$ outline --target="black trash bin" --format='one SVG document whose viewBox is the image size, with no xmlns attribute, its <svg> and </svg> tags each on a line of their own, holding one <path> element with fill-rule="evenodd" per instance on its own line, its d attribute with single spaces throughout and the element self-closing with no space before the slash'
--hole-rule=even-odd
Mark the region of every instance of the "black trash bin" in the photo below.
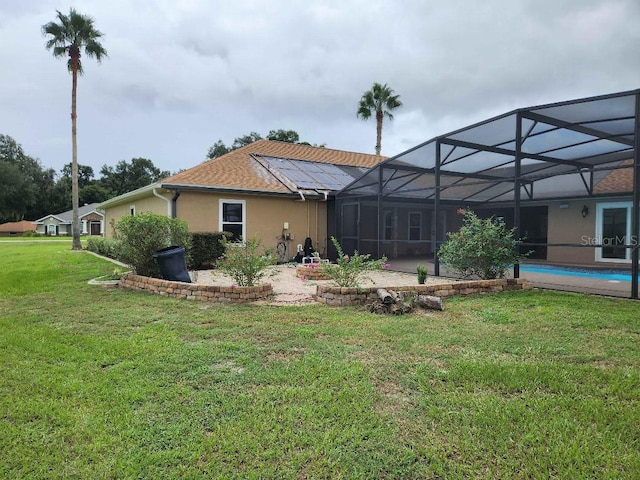
<svg viewBox="0 0 640 480">
<path fill-rule="evenodd" d="M 172 281 L 178 281 L 188 283 L 192 283 L 187 269 L 185 255 L 185 248 L 180 246 L 170 246 L 157 251 L 153 254 L 153 258 L 158 262 L 162 278 Z"/>
</svg>

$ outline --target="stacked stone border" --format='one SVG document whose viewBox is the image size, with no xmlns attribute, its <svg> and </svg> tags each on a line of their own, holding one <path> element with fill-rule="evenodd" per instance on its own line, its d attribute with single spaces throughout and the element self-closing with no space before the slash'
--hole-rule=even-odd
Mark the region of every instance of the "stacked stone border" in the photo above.
<svg viewBox="0 0 640 480">
<path fill-rule="evenodd" d="M 265 299 L 273 294 L 272 284 L 265 284 L 252 287 L 232 286 L 216 286 L 172 281 L 132 274 L 123 275 L 119 282 L 119 287 L 137 291 L 143 291 L 169 297 L 211 303 L 242 303 Z"/>
<path fill-rule="evenodd" d="M 517 290 L 528 290 L 533 288 L 532 284 L 524 279 L 498 279 L 494 280 L 460 281 L 454 281 L 429 285 L 420 285 L 395 287 L 385 286 L 386 289 L 398 292 L 403 291 L 416 292 L 420 294 L 446 297 Z M 363 305 L 369 301 L 374 301 L 378 298 L 376 293 L 379 287 L 353 288 L 317 285 L 316 300 L 321 303 L 334 306 L 342 306 Z"/>
<path fill-rule="evenodd" d="M 323 272 L 319 264 L 312 264 L 308 265 L 301 265 L 296 267 L 296 275 L 298 278 L 302 278 L 313 281 L 318 280 L 330 280 L 330 277 Z"/>
</svg>

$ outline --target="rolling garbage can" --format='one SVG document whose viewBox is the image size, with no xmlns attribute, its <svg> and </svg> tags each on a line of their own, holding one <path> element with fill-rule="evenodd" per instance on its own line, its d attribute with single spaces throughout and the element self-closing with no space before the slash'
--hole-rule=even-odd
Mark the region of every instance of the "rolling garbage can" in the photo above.
<svg viewBox="0 0 640 480">
<path fill-rule="evenodd" d="M 180 246 L 171 246 L 154 252 L 153 257 L 158 263 L 163 280 L 178 281 L 188 283 L 192 283 L 186 266 L 185 252 L 185 248 Z"/>
</svg>

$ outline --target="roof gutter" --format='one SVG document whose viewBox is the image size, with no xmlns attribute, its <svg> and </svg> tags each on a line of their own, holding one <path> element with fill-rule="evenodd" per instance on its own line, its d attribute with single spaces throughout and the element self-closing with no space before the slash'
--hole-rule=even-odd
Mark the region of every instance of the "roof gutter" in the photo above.
<svg viewBox="0 0 640 480">
<path fill-rule="evenodd" d="M 316 193 L 323 195 L 324 195 L 324 197 L 323 201 L 326 202 L 328 199 L 329 191 L 323 190 L 316 190 Z"/>
<path fill-rule="evenodd" d="M 172 211 L 172 200 L 169 199 L 159 193 L 158 192 L 155 186 L 152 190 L 153 195 L 167 202 L 167 216 L 171 218 L 173 218 Z"/>
<path fill-rule="evenodd" d="M 158 182 L 154 183 L 127 193 L 117 196 L 105 201 L 96 206 L 96 208 L 103 209 L 113 206 L 121 204 L 147 195 L 147 192 L 152 191 L 162 186 Z"/>
</svg>

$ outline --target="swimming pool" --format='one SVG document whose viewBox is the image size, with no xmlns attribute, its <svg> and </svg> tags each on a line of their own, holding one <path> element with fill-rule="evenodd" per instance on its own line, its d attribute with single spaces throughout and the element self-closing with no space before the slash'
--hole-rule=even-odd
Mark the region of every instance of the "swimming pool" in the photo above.
<svg viewBox="0 0 640 480">
<path fill-rule="evenodd" d="M 566 276 L 586 278 L 601 280 L 618 281 L 631 282 L 631 272 L 623 270 L 606 270 L 559 266 L 555 265 L 541 265 L 524 264 L 520 265 L 520 272 L 527 272 Z"/>
</svg>

